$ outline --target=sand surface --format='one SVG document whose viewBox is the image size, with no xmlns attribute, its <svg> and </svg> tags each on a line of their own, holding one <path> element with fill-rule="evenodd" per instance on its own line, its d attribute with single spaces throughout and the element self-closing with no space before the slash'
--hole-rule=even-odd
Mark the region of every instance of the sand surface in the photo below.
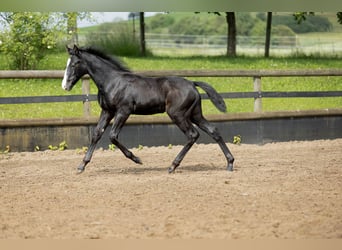
<svg viewBox="0 0 342 250">
<path fill-rule="evenodd" d="M 120 151 L 100 150 L 95 151 L 92 161 L 82 175 L 76 175 L 76 169 L 84 155 L 76 150 L 30 152 L 0 154 L 0 239 L 35 238 L 52 238 L 61 239 L 78 238 L 85 239 L 92 238 L 133 239 L 138 238 L 169 239 L 236 239 L 253 239 L 282 238 L 303 239 L 342 238 L 342 139 L 298 142 L 272 143 L 264 145 L 236 145 L 228 144 L 236 159 L 234 172 L 226 172 L 225 167 L 225 160 L 217 144 L 205 144 L 194 145 L 175 174 L 168 174 L 167 169 L 182 146 L 164 147 L 147 147 L 131 150 L 143 161 L 144 165 L 137 165 L 124 157 Z"/>
</svg>

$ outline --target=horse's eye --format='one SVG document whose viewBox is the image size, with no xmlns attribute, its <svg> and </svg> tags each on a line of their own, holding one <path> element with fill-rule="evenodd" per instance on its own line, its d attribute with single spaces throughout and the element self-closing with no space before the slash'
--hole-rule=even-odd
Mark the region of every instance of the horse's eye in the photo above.
<svg viewBox="0 0 342 250">
<path fill-rule="evenodd" d="M 71 67 L 75 67 L 81 62 L 77 61 L 73 63 L 72 63 Z"/>
</svg>

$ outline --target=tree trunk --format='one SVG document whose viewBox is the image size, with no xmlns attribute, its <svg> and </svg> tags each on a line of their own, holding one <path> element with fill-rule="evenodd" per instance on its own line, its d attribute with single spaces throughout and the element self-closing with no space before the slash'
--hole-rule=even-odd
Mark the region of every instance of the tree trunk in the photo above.
<svg viewBox="0 0 342 250">
<path fill-rule="evenodd" d="M 235 13 L 233 12 L 226 12 L 226 19 L 228 28 L 227 47 L 227 56 L 230 57 L 236 57 L 236 26 Z"/>
<path fill-rule="evenodd" d="M 266 32 L 265 49 L 265 57 L 268 58 L 269 56 L 270 45 L 271 33 L 272 17 L 272 12 L 268 12 L 267 15 L 267 19 Z"/>
<path fill-rule="evenodd" d="M 145 27 L 144 16 L 144 12 L 140 12 L 140 40 L 141 54 L 142 56 L 146 56 L 146 52 L 145 37 Z"/>
<path fill-rule="evenodd" d="M 69 45 L 73 46 L 74 45 L 78 45 L 78 40 L 77 23 L 77 19 L 78 13 L 76 12 L 68 12 L 67 15 L 67 24 L 68 40 Z"/>
</svg>

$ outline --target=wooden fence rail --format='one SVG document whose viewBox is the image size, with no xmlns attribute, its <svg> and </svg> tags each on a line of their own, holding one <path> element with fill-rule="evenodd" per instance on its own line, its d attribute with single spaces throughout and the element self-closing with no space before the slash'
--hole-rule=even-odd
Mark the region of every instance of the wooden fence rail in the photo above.
<svg viewBox="0 0 342 250">
<path fill-rule="evenodd" d="M 136 73 L 147 76 L 164 76 L 169 75 L 187 77 L 253 77 L 254 92 L 245 92 L 219 93 L 225 98 L 254 98 L 254 112 L 262 112 L 262 98 L 273 98 L 304 97 L 338 97 L 342 96 L 342 91 L 331 91 L 279 92 L 266 92 L 262 91 L 262 77 L 321 77 L 342 76 L 342 69 L 325 69 L 321 70 L 209 70 L 174 70 L 152 71 L 137 71 Z M 89 102 L 97 99 L 97 95 L 90 95 L 89 75 L 82 78 L 82 95 L 53 96 L 11 97 L 0 97 L 0 104 L 14 104 L 35 103 L 58 102 L 78 102 L 82 101 L 84 104 L 84 116 L 90 116 L 90 106 Z M 62 79 L 65 71 L 57 70 L 13 71 L 4 70 L 0 70 L 0 79 Z M 202 98 L 207 99 L 206 95 L 202 93 Z"/>
<path fill-rule="evenodd" d="M 144 71 L 135 71 L 135 73 L 148 76 L 163 76 L 168 75 L 188 77 L 258 77 L 299 77 L 308 76 L 312 77 L 317 76 L 342 76 L 342 69 L 328 69 L 310 70 L 304 69 L 306 70 L 162 70 L 154 71 L 150 70 Z M 0 70 L 0 79 L 59 79 L 63 78 L 64 74 L 64 70 L 27 70 L 23 71 L 19 70 Z"/>
</svg>

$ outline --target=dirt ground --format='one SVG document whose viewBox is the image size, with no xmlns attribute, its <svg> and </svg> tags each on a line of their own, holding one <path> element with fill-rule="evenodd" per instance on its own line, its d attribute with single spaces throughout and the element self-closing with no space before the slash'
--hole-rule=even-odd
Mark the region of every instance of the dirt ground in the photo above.
<svg viewBox="0 0 342 250">
<path fill-rule="evenodd" d="M 217 144 L 194 145 L 175 174 L 168 174 L 166 170 L 182 146 L 164 147 L 147 147 L 131 150 L 143 160 L 144 165 L 137 165 L 125 158 L 119 151 L 97 150 L 83 175 L 76 175 L 76 168 L 84 156 L 75 150 L 0 154 L 0 239 L 35 238 L 53 238 L 60 239 L 79 238 L 84 239 L 93 238 L 132 239 L 136 238 L 171 239 L 177 238 L 182 239 L 248 239 L 285 238 L 300 239 L 342 238 L 342 139 L 301 142 L 271 143 L 264 145 L 228 145 L 236 159 L 235 172 L 226 172 L 225 167 L 225 160 Z"/>
</svg>

